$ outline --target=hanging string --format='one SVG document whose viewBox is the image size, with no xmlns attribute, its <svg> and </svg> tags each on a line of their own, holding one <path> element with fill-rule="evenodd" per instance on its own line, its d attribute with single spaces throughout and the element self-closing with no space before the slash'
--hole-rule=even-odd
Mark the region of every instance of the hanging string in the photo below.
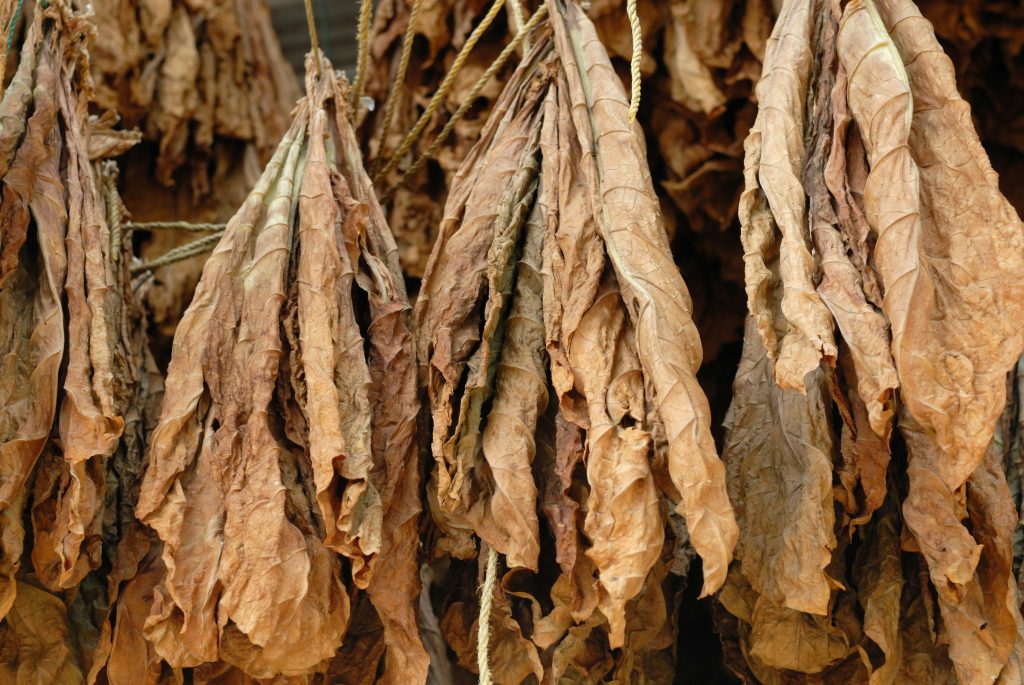
<svg viewBox="0 0 1024 685">
<path fill-rule="evenodd" d="M 8 54 L 12 47 L 15 30 L 19 21 L 23 6 L 23 0 L 18 0 L 10 23 L 8 27 L 8 33 L 6 45 L 6 50 Z"/>
<path fill-rule="evenodd" d="M 226 223 L 193 223 L 182 221 L 152 221 L 150 222 L 129 222 L 126 226 L 129 231 L 134 231 L 145 230 L 149 231 L 158 230 L 178 230 L 192 232 L 201 232 L 218 231 L 222 232 L 226 227 Z"/>
<path fill-rule="evenodd" d="M 361 0 L 360 13 L 358 29 L 358 54 L 355 80 L 350 101 L 350 117 L 354 122 L 360 105 L 366 72 L 368 66 L 370 25 L 372 10 L 372 0 Z"/>
<path fill-rule="evenodd" d="M 473 48 L 493 22 L 504 5 L 505 0 L 495 0 L 488 12 L 474 29 L 457 55 L 454 62 L 423 113 L 384 167 L 373 179 L 374 183 L 387 176 L 415 143 L 418 139 L 429 122 L 438 109 L 454 83 L 456 77 L 461 70 Z"/>
<path fill-rule="evenodd" d="M 211 234 L 174 248 L 157 258 L 131 267 L 130 272 L 133 276 L 210 251 L 222 237 L 227 224 L 213 223 L 192 223 L 180 221 L 123 222 L 123 205 L 116 187 L 117 167 L 115 162 L 110 161 L 105 163 L 102 170 L 104 175 L 103 186 L 107 218 L 111 236 L 111 257 L 116 262 L 120 258 L 124 237 L 137 230 L 180 230 L 192 232 L 214 232 Z"/>
<path fill-rule="evenodd" d="M 491 614 L 497 574 L 497 552 L 491 545 L 487 545 L 487 556 L 485 576 L 482 592 L 477 635 L 477 662 L 480 685 L 494 685 L 489 664 L 489 648 L 491 628 Z M 486 543 L 481 542 L 482 546 Z"/>
<path fill-rule="evenodd" d="M 152 270 L 208 252 L 218 243 L 222 236 L 223 232 L 218 232 L 172 249 L 160 257 L 131 267 L 130 272 L 133 276 L 139 273 Z"/>
<path fill-rule="evenodd" d="M 547 14 L 547 5 L 541 5 L 522 28 L 472 87 L 468 95 L 431 144 L 402 174 L 399 180 L 381 196 L 381 203 L 387 202 L 395 191 L 400 187 L 425 164 L 427 160 L 433 157 L 457 123 L 473 105 L 482 90 L 486 85 L 516 51 L 520 44 L 525 44 L 526 38 Z"/>
<path fill-rule="evenodd" d="M 123 219 L 121 202 L 117 190 L 116 184 L 117 168 L 116 163 L 111 161 L 103 163 L 102 168 L 108 224 L 111 238 L 110 253 L 111 259 L 115 264 L 119 262 L 123 246 L 122 219 Z"/>
<path fill-rule="evenodd" d="M 519 0 L 507 0 L 507 2 L 512 21 L 512 26 L 515 34 L 522 33 L 524 21 L 523 11 L 521 6 Z M 523 45 L 524 52 L 529 50 L 529 42 L 524 40 Z"/>
<path fill-rule="evenodd" d="M 631 28 L 632 44 L 631 67 L 631 94 L 629 110 L 629 122 L 635 121 L 639 109 L 641 94 L 641 73 L 640 68 L 643 49 L 642 40 L 642 31 L 637 9 L 637 0 L 627 0 L 627 14 Z"/>
<path fill-rule="evenodd" d="M 313 9 L 311 0 L 305 0 L 305 8 L 311 47 L 314 56 L 316 73 L 318 78 L 322 77 L 321 54 Z"/>
<path fill-rule="evenodd" d="M 413 0 L 405 33 L 403 39 L 398 70 L 392 83 L 386 101 L 380 132 L 380 143 L 381 147 L 376 158 L 373 163 L 371 173 L 376 174 L 379 170 L 384 154 L 384 146 L 393 118 L 399 95 L 403 87 L 411 57 L 412 46 L 415 33 L 415 26 L 422 4 L 422 0 Z"/>
</svg>

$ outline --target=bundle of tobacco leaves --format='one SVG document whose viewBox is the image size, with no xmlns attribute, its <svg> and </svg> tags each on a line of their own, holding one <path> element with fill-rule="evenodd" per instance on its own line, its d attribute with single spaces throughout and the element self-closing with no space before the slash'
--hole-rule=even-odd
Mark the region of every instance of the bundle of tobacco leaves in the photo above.
<svg viewBox="0 0 1024 685">
<path fill-rule="evenodd" d="M 730 398 L 729 389 L 739 354 L 744 312 L 743 266 L 736 211 L 743 184 L 742 144 L 756 113 L 753 92 L 775 13 L 770 0 L 674 0 L 665 3 L 642 0 L 637 4 L 643 39 L 641 66 L 643 93 L 638 116 L 648 146 L 646 155 L 676 262 L 685 278 L 693 300 L 693 318 L 701 334 L 705 361 L 700 377 L 711 402 L 716 436 Z M 377 165 L 390 158 L 448 72 L 466 37 L 494 3 L 475 0 L 421 1 L 408 73 L 397 92 L 398 108 L 385 137 L 381 129 L 383 112 L 398 70 L 404 32 L 410 20 L 411 0 L 385 0 L 377 6 L 366 92 L 377 104 L 366 120 L 367 154 Z M 485 86 L 464 119 L 419 171 L 393 192 L 385 209 L 395 232 L 405 273 L 418 283 L 441 221 L 441 210 L 455 172 L 476 139 L 512 69 L 504 67 Z M 431 121 L 411 153 L 401 159 L 395 172 L 379 180 L 378 188 L 392 188 L 410 164 L 424 155 L 439 131 L 468 96 L 473 84 L 515 33 L 514 4 L 529 18 L 541 2 L 510 0 L 489 30 L 484 32 L 436 116 Z M 586 9 L 619 77 L 628 85 L 632 47 L 625 0 L 592 0 Z"/>
<path fill-rule="evenodd" d="M 233 3 L 198 3 L 181 0 L 152 3 L 133 0 L 93 0 L 92 6 L 99 39 L 91 52 L 92 67 L 97 86 L 96 99 L 101 108 L 118 111 L 127 127 L 141 126 L 146 139 L 159 144 L 154 176 L 163 184 L 172 185 L 177 169 L 188 164 L 190 181 L 196 194 L 210 193 L 212 168 L 221 152 L 217 148 L 225 139 L 251 143 L 259 154 L 269 156 L 289 122 L 288 113 L 298 96 L 294 75 L 284 59 L 265 5 L 261 0 L 245 0 Z"/>
<path fill-rule="evenodd" d="M 46 8 L 36 7 L 26 27 L 17 71 L 0 104 L 0 338 L 3 344 L 0 377 L 0 677 L 3 682 L 80 682 L 90 666 L 92 646 L 99 629 L 94 618 L 106 609 L 102 579 L 133 516 L 130 499 L 142 467 L 144 394 L 153 379 L 143 377 L 144 323 L 129 278 L 129 253 L 116 227 L 108 222 L 100 157 L 120 154 L 138 138 L 108 129 L 109 119 L 88 117 L 92 93 L 87 53 L 94 33 L 87 17 L 72 11 L 63 0 L 50 0 Z"/>
<path fill-rule="evenodd" d="M 419 474 L 415 436 L 418 402 L 409 310 L 395 245 L 364 169 L 348 116 L 348 90 L 326 60 L 307 59 L 307 90 L 277 151 L 207 262 L 193 300 L 176 330 L 160 421 L 151 436 L 149 458 L 136 513 L 157 534 L 162 548 L 146 579 L 152 599 L 141 635 L 171 668 L 196 667 L 197 678 L 213 680 L 227 667 L 256 678 L 301 676 L 348 667 L 373 675 L 383 654 L 385 683 L 424 682 L 428 660 L 417 629 Z"/>
<path fill-rule="evenodd" d="M 703 561 L 705 595 L 724 582 L 738 530 L 725 491 L 725 474 L 711 438 L 707 400 L 694 378 L 702 354 L 686 288 L 671 258 L 664 224 L 647 170 L 642 132 L 628 118 L 628 100 L 590 21 L 575 1 L 549 0 L 550 21 L 504 89 L 482 133 L 455 176 L 416 305 L 420 375 L 429 396 L 433 469 L 427 493 L 435 526 L 432 554 L 462 560 L 478 555 L 475 536 L 502 555 L 506 569 L 489 616 L 478 616 L 473 567 L 452 562 L 441 608 L 441 629 L 463 667 L 476 670 L 476 622 L 489 619 L 495 636 L 487 649 L 495 682 L 518 683 L 532 673 L 540 682 L 670 681 L 673 664 L 675 599 L 668 570 L 685 571 L 693 548 Z"/>
<path fill-rule="evenodd" d="M 1023 631 L 1011 543 L 1018 519 L 1004 473 L 1004 452 L 1011 453 L 1012 437 L 993 433 L 1007 398 L 1005 378 L 1023 348 L 1024 231 L 1018 216 L 999 191 L 998 180 L 972 126 L 970 108 L 958 94 L 952 65 L 912 0 L 785 0 L 767 50 L 764 73 L 757 89 L 760 111 L 746 143 L 746 187 L 740 205 L 750 314 L 729 417 L 724 458 L 741 531 L 734 564 L 721 594 L 721 627 L 731 666 L 748 682 L 878 683 L 1019 683 Z"/>
<path fill-rule="evenodd" d="M 120 113 L 122 129 L 141 128 L 145 141 L 119 162 L 122 169 L 120 193 L 134 221 L 225 222 L 241 205 L 288 127 L 291 110 L 300 93 L 294 72 L 283 56 L 264 0 L 225 2 L 95 0 L 91 3 L 98 39 L 90 54 L 98 107 Z M 147 292 L 157 351 L 163 365 L 178 321 L 189 302 L 205 261 L 205 254 L 157 269 L 156 280 Z M 136 239 L 142 259 L 153 259 L 197 236 L 184 230 L 164 230 L 151 233 L 139 232 Z"/>
</svg>

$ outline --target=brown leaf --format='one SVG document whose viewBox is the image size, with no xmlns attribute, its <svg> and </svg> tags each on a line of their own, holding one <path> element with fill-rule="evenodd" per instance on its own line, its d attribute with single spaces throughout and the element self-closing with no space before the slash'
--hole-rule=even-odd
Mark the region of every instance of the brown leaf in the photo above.
<svg viewBox="0 0 1024 685">
<path fill-rule="evenodd" d="M 26 582 L 18 582 L 17 598 L 0 627 L 0 677 L 4 682 L 19 683 L 37 683 L 41 685 L 77 685 L 83 682 L 82 670 L 68 643 L 67 609 L 59 598 Z"/>
<path fill-rule="evenodd" d="M 950 654 L 962 682 L 993 682 L 1016 643 L 1015 608 L 1005 620 L 1006 608 L 990 606 L 978 571 L 983 549 L 963 524 L 959 490 L 985 457 L 995 419 L 1005 401 L 1004 373 L 1016 360 L 1023 342 L 1018 324 L 1022 302 L 1014 285 L 1024 273 L 1024 256 L 1011 246 L 1024 240 L 1019 219 L 998 191 L 995 176 L 971 126 L 968 107 L 957 94 L 951 66 L 939 48 L 930 27 L 908 2 L 861 3 L 848 5 L 839 33 L 839 54 L 849 73 L 849 107 L 864 137 L 870 168 L 865 188 L 865 214 L 877 237 L 875 259 L 885 290 L 883 308 L 892 327 L 892 348 L 901 383 L 900 427 L 910 451 L 910 490 L 903 512 L 928 563 L 950 633 Z"/>
<path fill-rule="evenodd" d="M 611 648 L 619 648 L 625 640 L 627 602 L 639 593 L 649 572 L 659 557 L 664 540 L 664 527 L 657 493 L 648 462 L 651 446 L 650 433 L 635 425 L 644 419 L 644 399 L 641 372 L 625 320 L 620 294 L 607 280 L 593 305 L 582 319 L 569 345 L 569 358 L 576 374 L 578 391 L 586 400 L 589 416 L 586 465 L 590 489 L 583 530 L 592 543 L 586 553 L 598 569 L 598 606 L 609 622 Z"/>
<path fill-rule="evenodd" d="M 0 569 L 5 577 L 0 585 L 0 616 L 5 615 L 15 597 L 14 575 L 19 567 L 22 548 L 21 508 L 25 503 L 23 489 L 51 432 L 57 408 L 58 375 L 64 355 L 65 337 L 60 291 L 64 285 L 67 268 L 64 240 L 67 219 L 63 197 L 63 187 L 56 174 L 58 146 L 56 135 L 51 128 L 48 141 L 36 136 L 26 137 L 3 181 L 5 210 L 15 203 L 20 204 L 19 219 L 27 231 L 31 209 L 34 229 L 21 247 L 15 268 L 0 288 L 0 338 L 5 342 L 0 393 L 0 501 L 0 540 L 3 544 Z M 55 43 L 51 40 L 46 47 L 39 47 L 42 56 L 41 79 L 52 90 Z M 27 56 L 41 37 L 41 12 L 29 31 Z M 56 113 L 40 102 L 40 126 L 44 112 Z M 19 97 L 16 89 L 8 91 L 8 97 Z M 13 229 L 11 223 L 3 222 L 5 232 Z M 28 56 L 25 61 L 31 65 L 36 61 Z"/>
<path fill-rule="evenodd" d="M 806 152 L 802 135 L 813 54 L 812 47 L 813 3 L 808 0 L 791 0 L 785 3 L 767 46 L 763 76 L 757 86 L 759 106 L 757 118 L 745 142 L 745 189 L 740 201 L 741 236 L 743 240 L 748 307 L 756 323 L 781 387 L 803 390 L 805 375 L 817 368 L 821 359 L 832 361 L 836 355 L 831 316 L 813 286 L 814 261 L 809 251 L 805 192 L 800 180 Z"/>
<path fill-rule="evenodd" d="M 635 330 L 637 351 L 645 375 L 653 380 L 657 406 L 669 439 L 669 471 L 682 499 L 677 508 L 685 516 L 692 543 L 704 561 L 704 595 L 715 591 L 723 583 L 738 532 L 725 489 L 724 467 L 718 458 L 710 432 L 707 401 L 694 376 L 701 360 L 700 342 L 691 317 L 691 304 L 686 288 L 671 259 L 662 219 L 647 170 L 644 145 L 628 121 L 628 102 L 590 23 L 577 5 L 549 1 L 558 52 L 565 68 L 572 106 L 572 118 L 584 153 L 582 166 L 589 191 L 599 205 L 593 208 L 598 228 L 615 271 Z"/>
<path fill-rule="evenodd" d="M 823 370 L 807 374 L 804 393 L 777 386 L 772 363 L 757 331 L 755 317 L 749 317 L 747 323 L 743 354 L 734 385 L 734 399 L 726 419 L 726 443 L 722 453 L 727 465 L 731 498 L 735 503 L 741 534 L 736 554 L 743 574 L 755 591 L 777 608 L 822 615 L 829 614 L 831 582 L 826 572 L 836 546 L 830 457 L 833 445 Z"/>
<path fill-rule="evenodd" d="M 260 670 L 302 672 L 330 656 L 340 643 L 349 610 L 339 575 L 340 569 L 314 530 L 300 530 L 286 515 L 287 503 L 279 460 L 291 458 L 272 432 L 269 411 L 280 343 L 277 325 L 289 252 L 291 206 L 309 105 L 305 106 L 247 203 L 235 218 L 208 263 L 194 301 L 179 327 L 161 420 L 151 438 L 150 464 L 142 488 L 137 514 L 160 535 L 167 573 L 158 586 L 145 633 L 170 664 L 181 666 L 219 660 L 216 608 L 256 645 L 266 648 L 262 655 L 240 655 Z M 243 279 L 237 270 L 248 264 L 261 278 Z M 299 642 L 306 647 L 300 652 L 290 647 Z"/>
</svg>

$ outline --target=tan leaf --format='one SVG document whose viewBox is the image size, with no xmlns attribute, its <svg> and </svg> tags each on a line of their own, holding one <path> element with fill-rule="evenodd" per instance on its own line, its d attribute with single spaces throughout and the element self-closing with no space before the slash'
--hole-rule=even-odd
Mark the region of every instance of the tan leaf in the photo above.
<svg viewBox="0 0 1024 685">
<path fill-rule="evenodd" d="M 686 519 L 692 542 L 704 562 L 704 595 L 717 590 L 723 583 L 738 532 L 726 492 L 724 468 L 719 460 L 710 433 L 707 401 L 694 376 L 701 359 L 700 341 L 693 322 L 689 296 L 670 255 L 662 217 L 651 184 L 642 140 L 628 120 L 628 103 L 621 85 L 587 18 L 576 4 L 549 0 L 557 48 L 567 75 L 573 119 L 582 148 L 584 176 L 593 197 L 600 203 L 593 211 L 609 257 L 613 265 L 634 327 L 638 355 L 645 375 L 653 380 L 657 405 L 669 439 L 669 471 L 682 499 L 677 506 Z"/>
</svg>

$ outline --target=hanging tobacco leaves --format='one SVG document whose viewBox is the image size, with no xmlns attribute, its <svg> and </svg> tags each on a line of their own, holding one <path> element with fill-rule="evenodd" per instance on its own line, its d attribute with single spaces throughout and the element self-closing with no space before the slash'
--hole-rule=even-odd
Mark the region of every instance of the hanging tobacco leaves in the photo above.
<svg viewBox="0 0 1024 685">
<path fill-rule="evenodd" d="M 1007 400 L 1005 378 L 1024 346 L 1020 325 L 1024 263 L 1022 223 L 1005 198 L 974 130 L 968 105 L 958 96 L 952 65 L 911 0 L 785 0 L 766 52 L 764 73 L 757 89 L 760 111 L 746 143 L 746 187 L 740 205 L 750 317 L 727 426 L 725 457 L 741 530 L 735 563 L 720 599 L 727 612 L 720 620 L 735 671 L 752 682 L 1019 683 L 1022 623 L 1012 564 L 1016 512 L 1004 474 L 1002 441 L 993 442 L 993 430 Z"/>
<path fill-rule="evenodd" d="M 137 141 L 137 136 L 109 129 L 109 118 L 88 116 L 92 93 L 87 52 L 94 36 L 89 19 L 58 0 L 52 0 L 45 9 L 35 8 L 26 27 L 17 72 L 0 105 L 0 184 L 3 188 L 0 203 L 0 328 L 4 345 L 0 392 L 0 619 L 0 678 L 5 682 L 82 682 L 91 664 L 98 625 L 108 600 L 102 580 L 128 543 L 124 534 L 134 520 L 130 499 L 142 469 L 144 397 L 155 380 L 141 376 L 145 349 L 144 320 L 129 277 L 129 255 L 118 227 L 108 220 L 100 158 L 120 154 Z"/>
<path fill-rule="evenodd" d="M 142 634 L 172 668 L 229 665 L 252 677 L 298 676 L 327 670 L 359 610 L 376 612 L 386 650 L 364 650 L 364 672 L 375 673 L 382 651 L 386 682 L 423 682 L 428 664 L 416 624 L 419 485 L 415 431 L 418 408 L 409 308 L 393 241 L 364 170 L 348 118 L 347 89 L 324 59 L 320 68 L 309 58 L 306 94 L 283 141 L 208 261 L 193 300 L 177 330 L 160 421 L 151 435 L 149 461 L 136 512 L 161 540 L 161 559 L 153 567 L 152 601 Z M 373 608 L 356 600 L 365 592 Z"/>
<path fill-rule="evenodd" d="M 99 39 L 91 53 L 97 101 L 101 107 L 119 112 L 126 127 L 140 126 L 146 138 L 158 144 L 154 175 L 161 184 L 173 185 L 177 169 L 188 165 L 192 192 L 202 196 L 214 190 L 210 171 L 229 140 L 251 143 L 260 157 L 269 156 L 289 122 L 288 113 L 298 95 L 294 75 L 284 58 L 270 24 L 269 12 L 262 1 L 250 0 L 224 5 L 171 1 L 154 4 L 132 0 L 96 0 L 92 4 Z"/>
<path fill-rule="evenodd" d="M 124 329 L 129 316 L 120 251 L 107 224 L 98 173 L 90 158 L 91 143 L 104 135 L 87 116 L 90 92 L 87 53 L 90 24 L 59 1 L 36 11 L 27 32 L 17 73 L 0 104 L 2 161 L 0 308 L 5 348 L 0 417 L 2 448 L 0 499 L 3 580 L 0 592 L 0 615 L 6 614 L 16 596 L 15 579 L 22 564 L 25 511 L 32 530 L 31 567 L 34 581 L 53 592 L 75 587 L 100 561 L 107 464 L 123 432 L 125 406 L 129 398 Z M 110 135 L 122 149 L 133 142 L 130 136 Z"/>
<path fill-rule="evenodd" d="M 702 355 L 685 286 L 671 260 L 664 226 L 646 167 L 640 131 L 628 121 L 628 101 L 590 22 L 576 4 L 553 1 L 546 4 L 552 20 L 502 92 L 480 137 L 455 176 L 416 306 L 421 381 L 429 393 L 434 467 L 427 493 L 437 530 L 433 554 L 465 559 L 476 556 L 475 535 L 503 555 L 508 567 L 490 619 L 496 634 L 489 650 L 497 682 L 519 682 L 531 672 L 541 681 L 576 682 L 597 666 L 586 662 L 594 653 L 623 647 L 627 656 L 603 666 L 602 674 L 659 680 L 657 668 L 671 668 L 672 624 L 666 619 L 673 599 L 661 588 L 676 547 L 691 543 L 704 562 L 704 593 L 714 592 L 724 581 L 737 532 L 725 492 L 725 473 L 710 436 L 707 401 L 693 377 Z M 441 627 L 464 667 L 475 668 L 475 600 L 453 592 L 444 607 Z"/>
</svg>

